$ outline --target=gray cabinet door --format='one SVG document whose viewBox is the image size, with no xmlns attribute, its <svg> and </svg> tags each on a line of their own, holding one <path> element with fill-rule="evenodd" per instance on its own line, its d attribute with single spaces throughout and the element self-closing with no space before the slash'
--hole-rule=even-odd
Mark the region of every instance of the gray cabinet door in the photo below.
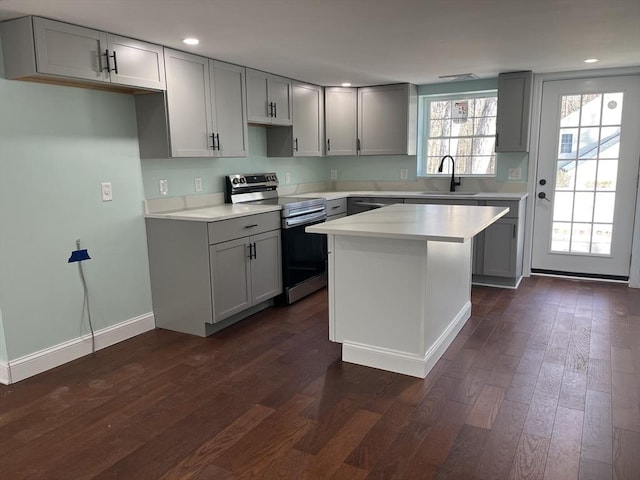
<svg viewBox="0 0 640 480">
<path fill-rule="evenodd" d="M 169 122 L 169 129 L 171 148 L 171 157 L 213 157 L 212 121 L 208 65 L 208 59 L 202 57 L 165 49 L 165 57 L 167 92 L 167 111 Z"/>
<path fill-rule="evenodd" d="M 212 292 L 214 316 L 214 323 L 220 321 L 246 309 L 252 305 L 251 277 L 249 254 L 249 238 L 243 238 L 210 246 L 210 263 L 212 282 Z"/>
<path fill-rule="evenodd" d="M 500 74 L 498 78 L 498 92 L 496 130 L 496 152 L 529 152 L 529 130 L 532 89 L 532 71 L 519 72 Z"/>
<path fill-rule="evenodd" d="M 266 73 L 246 68 L 246 86 L 247 108 L 247 118 L 248 122 L 271 124 L 271 110 L 269 107 L 269 95 L 267 75 Z"/>
<path fill-rule="evenodd" d="M 358 137 L 360 141 L 360 155 L 384 155 L 407 154 L 408 116 L 408 84 L 374 87 L 358 88 Z"/>
<path fill-rule="evenodd" d="M 326 155 L 332 156 L 357 155 L 357 109 L 358 93 L 356 88 L 331 87 L 325 88 L 325 119 L 326 139 L 325 143 Z"/>
<path fill-rule="evenodd" d="M 253 245 L 253 258 L 250 262 L 252 284 L 251 288 L 253 304 L 257 304 L 267 300 L 281 293 L 282 291 L 282 272 L 280 231 L 278 230 L 252 236 L 249 240 Z"/>
<path fill-rule="evenodd" d="M 292 84 L 293 100 L 293 156 L 322 156 L 324 136 L 323 132 L 324 116 L 322 87 L 297 83 Z"/>
<path fill-rule="evenodd" d="M 245 114 L 245 68 L 217 61 L 209 60 L 209 72 L 211 93 L 213 129 L 212 131 L 216 136 L 214 155 L 220 157 L 246 157 L 248 136 Z"/>
<path fill-rule="evenodd" d="M 108 74 L 106 70 L 106 59 L 105 55 L 107 46 L 106 33 L 90 29 L 36 17 L 33 17 L 36 59 L 36 68 L 39 73 L 58 75 L 96 81 L 108 81 Z"/>
<path fill-rule="evenodd" d="M 165 77 L 163 47 L 156 45 L 110 34 L 107 34 L 107 48 L 109 52 L 109 75 L 112 83 L 155 89 L 164 90 L 166 86 Z"/>
<path fill-rule="evenodd" d="M 514 277 L 516 276 L 518 225 L 518 218 L 502 218 L 484 230 L 484 243 L 482 269 L 482 274 L 487 276 Z"/>
<path fill-rule="evenodd" d="M 272 75 L 268 75 L 268 82 L 269 101 L 273 103 L 273 115 L 270 122 L 275 125 L 284 125 L 288 126 L 292 125 L 292 81 L 286 78 Z"/>
</svg>

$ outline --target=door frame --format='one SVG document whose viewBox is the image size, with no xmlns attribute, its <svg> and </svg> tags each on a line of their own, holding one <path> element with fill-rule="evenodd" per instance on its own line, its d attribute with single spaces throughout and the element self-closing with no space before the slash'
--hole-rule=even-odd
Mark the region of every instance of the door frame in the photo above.
<svg viewBox="0 0 640 480">
<path fill-rule="evenodd" d="M 528 174 L 527 191 L 529 195 L 527 199 L 525 223 L 525 235 L 523 269 L 523 276 L 531 276 L 533 240 L 533 219 L 535 208 L 536 177 L 537 173 L 540 135 L 540 117 L 542 109 L 542 88 L 544 82 L 558 80 L 575 80 L 579 79 L 640 74 L 640 67 L 627 67 L 623 68 L 600 69 L 550 73 L 534 75 L 533 84 L 533 98 L 532 103 L 530 136 L 531 140 L 528 158 Z M 640 288 L 640 254 L 633 252 L 640 252 L 640 188 L 636 185 L 636 210 L 632 244 L 632 254 L 628 287 Z"/>
</svg>

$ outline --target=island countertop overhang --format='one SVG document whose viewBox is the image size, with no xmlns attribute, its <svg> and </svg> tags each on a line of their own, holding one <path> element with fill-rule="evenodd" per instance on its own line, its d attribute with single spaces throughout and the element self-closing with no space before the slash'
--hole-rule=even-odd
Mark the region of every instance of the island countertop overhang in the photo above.
<svg viewBox="0 0 640 480">
<path fill-rule="evenodd" d="M 404 240 L 417 240 L 462 243 L 472 238 L 497 220 L 508 213 L 509 209 L 504 207 L 455 205 L 394 204 L 374 210 L 307 227 L 306 231 L 310 233 L 388 238 Z"/>
</svg>

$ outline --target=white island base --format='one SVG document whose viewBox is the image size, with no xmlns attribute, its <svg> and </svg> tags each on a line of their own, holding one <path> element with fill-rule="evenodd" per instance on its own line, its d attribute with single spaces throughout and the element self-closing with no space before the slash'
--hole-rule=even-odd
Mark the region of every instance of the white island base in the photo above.
<svg viewBox="0 0 640 480">
<path fill-rule="evenodd" d="M 348 362 L 424 378 L 442 355 L 471 315 L 471 281 L 472 237 L 509 210 L 493 207 L 414 205 L 394 205 L 377 210 L 310 227 L 307 231 L 328 234 L 329 260 L 329 339 L 342 344 L 342 360 Z M 456 224 L 447 230 L 432 231 L 444 214 L 444 223 Z M 403 221 L 409 225 L 408 230 L 402 227 Z"/>
</svg>

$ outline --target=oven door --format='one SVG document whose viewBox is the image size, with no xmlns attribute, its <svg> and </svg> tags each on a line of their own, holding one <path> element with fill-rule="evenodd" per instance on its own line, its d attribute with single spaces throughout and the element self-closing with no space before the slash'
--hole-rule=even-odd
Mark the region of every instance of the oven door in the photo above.
<svg viewBox="0 0 640 480">
<path fill-rule="evenodd" d="M 283 280 L 285 288 L 293 287 L 310 279 L 326 273 L 327 253 L 327 236 L 305 232 L 305 227 L 324 222 L 325 215 L 313 221 L 297 222 L 293 219 L 285 219 L 282 231 L 283 259 Z"/>
</svg>

